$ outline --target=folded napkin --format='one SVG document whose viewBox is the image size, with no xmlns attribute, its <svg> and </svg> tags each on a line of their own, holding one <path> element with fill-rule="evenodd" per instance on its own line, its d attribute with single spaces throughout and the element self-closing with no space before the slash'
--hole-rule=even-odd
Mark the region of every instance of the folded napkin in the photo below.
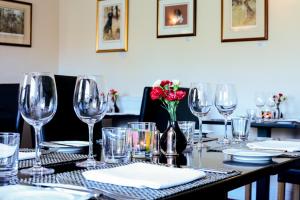
<svg viewBox="0 0 300 200">
<path fill-rule="evenodd" d="M 251 149 L 256 149 L 271 150 L 275 150 L 289 152 L 293 152 L 300 151 L 300 142 L 292 141 L 282 141 L 268 140 L 267 141 L 248 143 L 247 146 Z"/>
<path fill-rule="evenodd" d="M 143 163 L 134 163 L 118 167 L 106 169 L 94 170 L 83 172 L 83 176 L 88 180 L 93 181 L 118 185 L 125 186 L 141 188 L 145 188 L 160 189 L 167 188 L 186 183 L 199 179 L 205 176 L 205 173 L 197 170 L 184 168 L 172 168 L 153 164 Z"/>
<path fill-rule="evenodd" d="M 4 144 L 1 144 L 0 142 L 0 159 L 6 158 L 10 157 L 15 153 L 17 146 L 12 146 Z"/>
<path fill-rule="evenodd" d="M 31 159 L 35 158 L 35 152 L 19 152 L 19 160 L 24 160 Z"/>
</svg>

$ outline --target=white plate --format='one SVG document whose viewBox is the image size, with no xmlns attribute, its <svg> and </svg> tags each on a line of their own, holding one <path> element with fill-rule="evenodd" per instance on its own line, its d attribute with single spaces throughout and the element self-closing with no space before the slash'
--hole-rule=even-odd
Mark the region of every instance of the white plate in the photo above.
<svg viewBox="0 0 300 200">
<path fill-rule="evenodd" d="M 85 147 L 89 146 L 89 143 L 86 141 L 51 141 L 49 142 L 45 142 L 41 143 L 41 146 L 57 152 L 70 153 L 82 153 L 83 149 L 83 147 Z"/>
<path fill-rule="evenodd" d="M 24 160 L 31 159 L 35 158 L 35 152 L 19 152 L 19 160 Z"/>
<path fill-rule="evenodd" d="M 273 150 L 290 152 L 293 152 L 300 151 L 300 144 L 299 140 L 297 141 L 284 141 L 270 140 L 266 140 L 268 141 L 264 141 L 258 142 L 248 143 L 247 146 L 252 149 Z"/>
<path fill-rule="evenodd" d="M 282 154 L 281 152 L 273 152 L 257 151 L 242 149 L 227 149 L 223 150 L 223 152 L 224 154 L 231 155 L 233 161 L 247 163 L 257 163 L 261 164 L 270 162 L 272 161 L 272 157 L 278 156 Z"/>
<path fill-rule="evenodd" d="M 202 132 L 208 134 L 213 133 L 213 131 L 211 130 L 202 130 Z M 195 133 L 194 131 L 195 134 L 199 134 L 199 129 L 195 129 Z"/>
<path fill-rule="evenodd" d="M 87 199 L 92 196 L 91 195 L 87 193 L 71 193 L 74 191 L 68 190 L 55 189 L 45 188 L 36 187 L 17 185 L 9 185 L 11 186 L 6 186 L 0 187 L 0 200 L 15 200 L 19 199 L 26 200 L 82 200 Z"/>
<path fill-rule="evenodd" d="M 50 141 L 48 142 L 44 142 L 40 145 L 42 146 L 50 148 L 63 148 L 66 147 L 64 148 L 72 147 L 70 148 L 75 147 L 84 147 L 89 146 L 89 142 L 85 141 Z"/>
</svg>

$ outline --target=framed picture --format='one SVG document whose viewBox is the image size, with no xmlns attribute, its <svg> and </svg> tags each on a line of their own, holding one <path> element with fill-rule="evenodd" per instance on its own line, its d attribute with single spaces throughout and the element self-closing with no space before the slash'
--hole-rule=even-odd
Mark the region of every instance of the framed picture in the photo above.
<svg viewBox="0 0 300 200">
<path fill-rule="evenodd" d="M 0 44 L 3 45 L 20 46 L 27 47 L 31 47 L 32 23 L 32 4 L 30 3 L 16 1 L 6 0 L 0 0 Z"/>
<path fill-rule="evenodd" d="M 253 41 L 258 40 L 268 40 L 268 0 L 222 0 L 222 4 L 221 17 L 222 15 L 221 24 L 221 41 L 224 42 Z"/>
<path fill-rule="evenodd" d="M 157 0 L 157 38 L 175 37 L 192 36 L 196 36 L 196 0 Z"/>
<path fill-rule="evenodd" d="M 109 52 L 128 51 L 128 0 L 97 0 L 97 16 L 96 23 L 97 21 L 96 28 L 97 28 L 96 35 L 96 53 L 103 52 Z"/>
</svg>

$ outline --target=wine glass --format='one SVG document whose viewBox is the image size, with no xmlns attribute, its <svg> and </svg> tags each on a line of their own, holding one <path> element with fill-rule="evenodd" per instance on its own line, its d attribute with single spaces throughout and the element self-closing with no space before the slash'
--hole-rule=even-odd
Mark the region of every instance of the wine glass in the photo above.
<svg viewBox="0 0 300 200">
<path fill-rule="evenodd" d="M 262 110 L 266 103 L 266 97 L 265 93 L 261 92 L 256 92 L 255 95 L 255 104 L 258 109 L 259 116 L 257 117 L 261 118 L 263 116 L 261 116 L 262 114 Z"/>
<path fill-rule="evenodd" d="M 35 160 L 32 168 L 24 169 L 20 171 L 22 174 L 33 175 L 39 175 L 50 174 L 54 173 L 54 169 L 45 168 L 41 166 L 40 153 L 41 155 L 40 146 L 41 130 L 42 126 L 49 122 L 53 117 L 57 109 L 57 96 L 55 80 L 53 75 L 49 73 L 43 73 L 33 72 L 31 73 L 26 73 L 23 80 L 20 85 L 19 102 L 19 110 L 21 114 L 25 121 L 34 127 L 35 133 Z"/>
<path fill-rule="evenodd" d="M 272 95 L 268 96 L 268 97 L 266 101 L 266 106 L 270 107 L 269 108 L 270 116 L 269 116 L 270 118 L 274 118 L 275 114 L 274 113 L 274 109 L 276 106 L 276 104 L 274 100 L 273 95 Z"/>
<path fill-rule="evenodd" d="M 237 98 L 236 91 L 234 85 L 230 84 L 218 84 L 216 89 L 215 100 L 215 105 L 220 114 L 224 116 L 225 131 L 223 140 L 220 141 L 220 143 L 225 144 L 231 143 L 230 142 L 227 135 L 227 126 L 228 116 L 229 116 L 233 113 L 237 106 Z"/>
<path fill-rule="evenodd" d="M 210 84 L 206 83 L 192 83 L 189 91 L 188 102 L 189 107 L 192 113 L 198 118 L 199 124 L 199 130 L 198 147 L 202 147 L 202 118 L 208 114 L 213 103 Z"/>
<path fill-rule="evenodd" d="M 93 156 L 93 132 L 94 124 L 102 120 L 105 115 L 107 111 L 108 103 L 107 94 L 105 90 L 103 79 L 99 76 L 84 76 L 78 76 L 77 79 L 74 93 L 73 104 L 75 112 L 78 118 L 82 121 L 88 125 L 89 135 L 89 150 L 88 159 L 82 162 L 76 163 L 76 166 L 85 168 L 94 167 L 98 165 L 105 164 L 95 160 Z"/>
</svg>

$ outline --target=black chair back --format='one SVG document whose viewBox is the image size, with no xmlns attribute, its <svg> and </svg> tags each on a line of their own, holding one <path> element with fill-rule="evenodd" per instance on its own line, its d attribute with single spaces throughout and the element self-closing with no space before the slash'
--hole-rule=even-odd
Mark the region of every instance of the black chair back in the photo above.
<svg viewBox="0 0 300 200">
<path fill-rule="evenodd" d="M 73 97 L 76 81 L 76 76 L 71 76 L 55 75 L 56 86 L 57 88 L 58 105 L 56 113 L 53 118 L 50 122 L 43 126 L 42 135 L 42 141 L 56 141 L 73 140 L 88 141 L 88 128 L 87 124 L 83 122 L 77 117 L 75 112 L 73 108 Z M 94 132 L 94 142 L 101 137 L 101 122 L 95 123 Z"/>
<path fill-rule="evenodd" d="M 0 92 L 1 96 L 0 101 L 0 131 L 3 132 L 18 132 L 22 136 L 23 127 L 24 121 L 18 109 L 19 84 L 0 84 Z"/>
<path fill-rule="evenodd" d="M 155 122 L 159 131 L 162 132 L 167 128 L 168 121 L 169 119 L 169 115 L 167 111 L 161 106 L 161 102 L 158 100 L 153 101 L 150 96 L 150 93 L 152 88 L 150 87 L 145 87 L 144 90 L 141 107 L 139 121 L 142 122 Z M 177 108 L 177 121 L 195 121 L 196 123 L 196 128 L 198 125 L 198 120 L 191 112 L 188 106 L 188 96 L 189 88 L 180 88 L 180 89 L 185 91 L 186 92 L 186 96 L 184 98 L 179 104 Z"/>
</svg>

